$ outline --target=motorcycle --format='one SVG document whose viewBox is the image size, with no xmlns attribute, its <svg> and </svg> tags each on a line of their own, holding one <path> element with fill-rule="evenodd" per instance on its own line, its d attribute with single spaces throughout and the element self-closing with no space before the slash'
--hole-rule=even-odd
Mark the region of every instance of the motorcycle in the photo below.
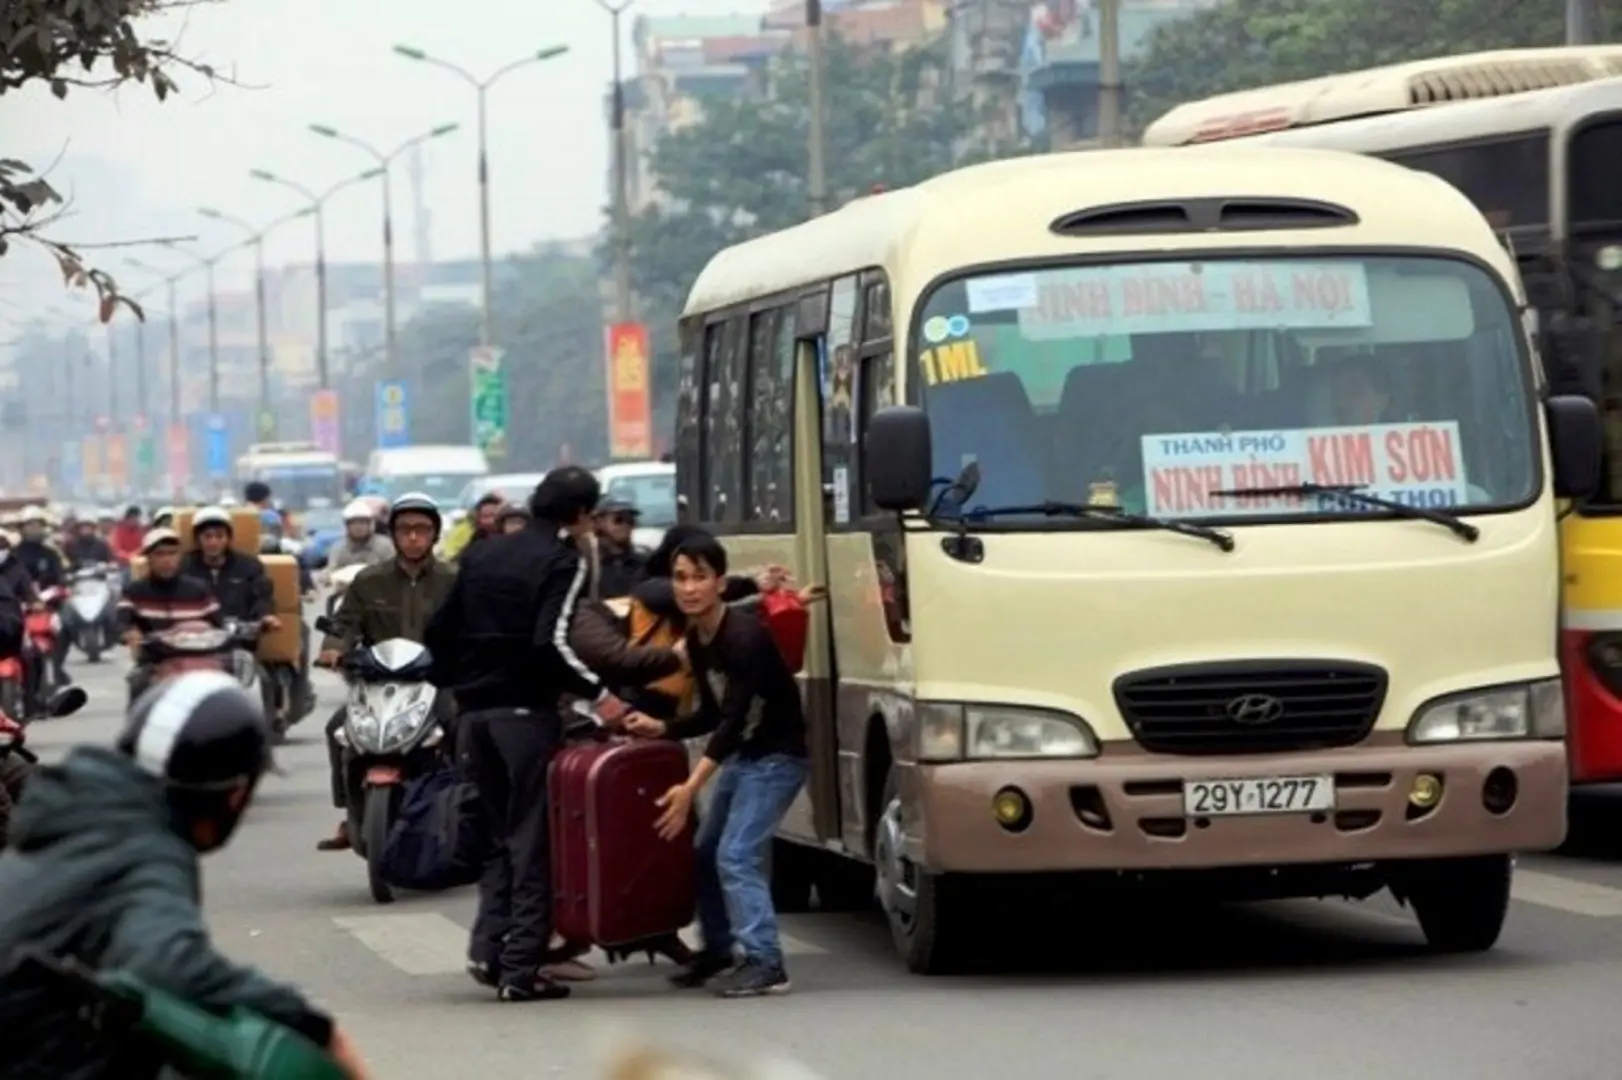
<svg viewBox="0 0 1622 1080">
<path fill-rule="evenodd" d="M 73 571 L 69 579 L 69 591 L 62 618 L 65 630 L 90 663 L 98 663 L 111 642 L 111 612 L 116 598 L 108 566 L 94 566 Z"/>
<path fill-rule="evenodd" d="M 35 946 L 22 946 L 7 961 L 8 973 L 74 1005 L 77 1016 L 100 1038 L 121 1043 L 134 1042 L 155 1050 L 165 1065 L 183 1075 L 233 1080 L 341 1080 L 349 1074 L 329 1053 L 300 1034 L 250 1010 L 239 1008 L 221 1016 L 158 989 L 126 972 L 94 971 L 71 957 L 59 957 Z"/>
<path fill-rule="evenodd" d="M 137 661 L 152 666 L 152 686 L 191 671 L 217 671 L 235 675 L 241 680 L 236 658 L 241 646 L 239 630 L 223 629 L 202 621 L 187 620 L 143 639 L 137 647 Z M 134 690 L 132 686 L 130 704 L 134 702 Z"/>
<path fill-rule="evenodd" d="M 6 798 L 0 798 L 0 846 L 9 834 L 9 815 L 34 766 L 38 764 L 38 756 L 25 746 L 26 738 L 25 723 L 11 715 L 0 712 L 0 763 L 15 758 L 22 763 L 19 770 L 6 769 L 8 775 Z M 47 704 L 47 714 L 58 718 L 67 716 L 80 710 L 88 701 L 88 694 L 78 686 L 67 686 L 53 694 Z"/>
<path fill-rule="evenodd" d="M 407 782 L 436 768 L 444 732 L 435 718 L 436 688 L 427 681 L 432 657 L 422 644 L 399 638 L 356 648 L 344 661 L 344 672 L 349 685 L 344 721 L 336 736 L 344 756 L 343 772 L 349 829 L 353 850 L 366 860 L 369 890 L 376 903 L 391 903 L 394 889 L 382 877 L 383 852 Z M 330 633 L 330 621 L 322 617 L 316 629 Z"/>
<path fill-rule="evenodd" d="M 0 659 L 0 710 L 11 716 L 26 718 L 49 716 L 48 695 L 51 689 L 51 664 L 61 627 L 58 611 L 66 595 L 63 589 L 53 586 L 42 591 L 37 602 L 25 612 L 23 646 L 19 656 Z"/>
<path fill-rule="evenodd" d="M 279 689 L 275 675 L 256 655 L 261 629 L 260 625 L 227 618 L 223 628 L 230 641 L 230 670 L 246 692 L 259 698 L 270 726 L 273 742 L 283 743 L 289 723 L 279 703 Z"/>
</svg>

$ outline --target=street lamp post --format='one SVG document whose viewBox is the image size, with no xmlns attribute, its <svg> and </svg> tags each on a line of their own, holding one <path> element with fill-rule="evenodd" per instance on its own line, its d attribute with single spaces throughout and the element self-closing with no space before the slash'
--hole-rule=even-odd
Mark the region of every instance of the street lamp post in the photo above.
<svg viewBox="0 0 1622 1080">
<path fill-rule="evenodd" d="M 281 224 L 313 214 L 313 208 L 305 207 L 294 213 L 278 219 L 263 227 L 257 227 L 245 220 L 208 207 L 198 209 L 201 216 L 236 226 L 248 234 L 244 243 L 253 248 L 255 265 L 255 287 L 260 409 L 259 433 L 262 437 L 272 434 L 275 414 L 271 391 L 265 268 L 264 259 L 264 241 L 269 232 Z"/>
<path fill-rule="evenodd" d="M 628 174 L 625 126 L 625 103 L 622 61 L 621 16 L 636 0 L 621 0 L 617 4 L 604 0 L 596 1 L 610 15 L 612 32 L 613 84 L 610 127 L 613 141 L 613 176 L 612 229 L 614 234 L 615 266 L 616 322 L 625 323 L 632 319 L 632 289 L 631 285 Z"/>
<path fill-rule="evenodd" d="M 399 55 L 435 66 L 457 75 L 475 89 L 477 102 L 477 183 L 478 187 L 481 252 L 482 311 L 479 342 L 487 348 L 493 345 L 492 265 L 486 97 L 488 90 L 503 76 L 525 66 L 557 57 L 568 51 L 568 46 L 553 46 L 523 57 L 498 69 L 482 80 L 462 67 L 430 55 L 423 50 L 405 45 L 396 45 L 393 50 Z"/>
<path fill-rule="evenodd" d="M 215 270 L 217 263 L 235 248 L 229 248 L 210 257 L 201 257 L 168 240 L 164 246 L 189 259 L 204 270 L 207 295 L 208 354 L 209 378 L 209 407 L 211 412 L 218 413 L 220 406 L 217 304 L 215 282 Z"/>
<path fill-rule="evenodd" d="M 126 265 L 161 278 L 165 282 L 168 313 L 170 397 L 169 408 L 169 423 L 176 424 L 181 423 L 181 374 L 179 316 L 177 285 L 181 274 L 173 273 L 166 274 L 137 259 L 125 259 Z M 143 389 L 143 411 L 146 406 Z"/>
<path fill-rule="evenodd" d="M 108 323 L 105 328 L 107 356 L 108 382 L 108 410 L 109 423 L 116 425 L 119 411 L 117 368 L 116 336 L 113 323 Z"/>
<path fill-rule="evenodd" d="M 323 192 L 318 193 L 294 181 L 262 169 L 250 170 L 250 176 L 255 179 L 285 187 L 296 192 L 308 200 L 308 208 L 314 219 L 316 251 L 317 362 L 319 386 L 323 389 L 330 389 L 327 315 L 328 309 L 324 217 L 325 204 L 333 195 L 355 184 L 385 175 L 385 169 L 373 168 L 334 184 Z"/>
<path fill-rule="evenodd" d="M 372 157 L 381 171 L 383 205 L 384 304 L 385 308 L 385 363 L 392 377 L 398 377 L 397 333 L 395 304 L 392 199 L 390 168 L 393 161 L 407 150 L 425 141 L 456 131 L 461 125 L 449 122 L 411 137 L 387 153 L 378 150 L 371 144 L 327 125 L 311 124 L 308 128 L 315 134 L 341 142 L 363 151 Z"/>
<path fill-rule="evenodd" d="M 808 37 L 808 108 L 809 116 L 808 139 L 808 198 L 810 217 L 817 217 L 827 212 L 828 200 L 825 155 L 825 120 L 823 14 L 821 0 L 806 0 L 806 22 Z"/>
</svg>

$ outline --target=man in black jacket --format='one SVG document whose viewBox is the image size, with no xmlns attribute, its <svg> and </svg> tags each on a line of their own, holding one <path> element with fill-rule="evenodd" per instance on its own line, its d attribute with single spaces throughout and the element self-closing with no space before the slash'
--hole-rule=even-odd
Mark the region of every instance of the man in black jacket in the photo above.
<svg viewBox="0 0 1622 1080">
<path fill-rule="evenodd" d="M 279 621 L 272 613 L 274 604 L 272 584 L 258 558 L 237 553 L 231 549 L 233 529 L 229 513 L 222 508 L 205 506 L 195 514 L 192 525 L 196 548 L 186 556 L 181 565 L 181 574 L 203 581 L 219 604 L 223 616 L 269 630 L 279 627 Z"/>
<path fill-rule="evenodd" d="M 497 988 L 502 1001 L 565 998 L 569 989 L 539 974 L 552 927 L 546 779 L 548 766 L 563 737 L 558 701 L 564 693 L 594 701 L 604 722 L 619 722 L 625 709 L 575 653 L 568 641 L 574 609 L 586 593 L 591 568 L 580 552 L 594 526 L 593 512 L 601 490 L 590 471 L 566 466 L 548 474 L 530 498 L 531 524 L 520 532 L 490 539 L 464 550 L 452 592 L 429 623 L 425 642 L 436 660 L 435 684 L 453 691 L 461 713 L 458 728 L 458 762 L 476 787 L 497 843 L 480 882 L 480 902 L 470 944 L 469 972 L 479 983 Z"/>
<path fill-rule="evenodd" d="M 644 580 L 648 556 L 635 548 L 632 535 L 640 512 L 635 505 L 626 500 L 611 498 L 603 501 L 596 513 L 597 530 L 599 597 L 605 600 L 628 596 Z"/>
</svg>

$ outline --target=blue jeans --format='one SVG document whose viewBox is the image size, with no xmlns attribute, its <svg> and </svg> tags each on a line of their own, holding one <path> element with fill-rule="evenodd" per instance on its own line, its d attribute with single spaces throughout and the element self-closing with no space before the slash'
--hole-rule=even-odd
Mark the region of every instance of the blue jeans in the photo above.
<svg viewBox="0 0 1622 1080">
<path fill-rule="evenodd" d="M 776 828 L 807 779 L 806 759 L 779 753 L 756 760 L 732 759 L 721 768 L 708 812 L 702 817 L 697 842 L 697 893 L 698 915 L 706 953 L 729 953 L 735 944 L 747 959 L 767 966 L 782 967 L 783 958 L 769 882 L 765 870 L 768 848 Z"/>
</svg>

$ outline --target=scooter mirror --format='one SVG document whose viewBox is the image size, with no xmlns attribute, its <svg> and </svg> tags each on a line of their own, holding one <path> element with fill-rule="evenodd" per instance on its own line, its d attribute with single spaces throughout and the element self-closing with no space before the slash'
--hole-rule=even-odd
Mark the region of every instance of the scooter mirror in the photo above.
<svg viewBox="0 0 1622 1080">
<path fill-rule="evenodd" d="M 314 623 L 315 630 L 323 634 L 329 634 L 333 633 L 335 629 L 335 625 L 331 619 L 324 615 L 317 617 Z"/>
<path fill-rule="evenodd" d="M 81 710 L 88 703 L 88 694 L 81 686 L 71 685 L 56 691 L 50 698 L 47 704 L 47 715 L 58 718 L 71 715 Z"/>
</svg>

